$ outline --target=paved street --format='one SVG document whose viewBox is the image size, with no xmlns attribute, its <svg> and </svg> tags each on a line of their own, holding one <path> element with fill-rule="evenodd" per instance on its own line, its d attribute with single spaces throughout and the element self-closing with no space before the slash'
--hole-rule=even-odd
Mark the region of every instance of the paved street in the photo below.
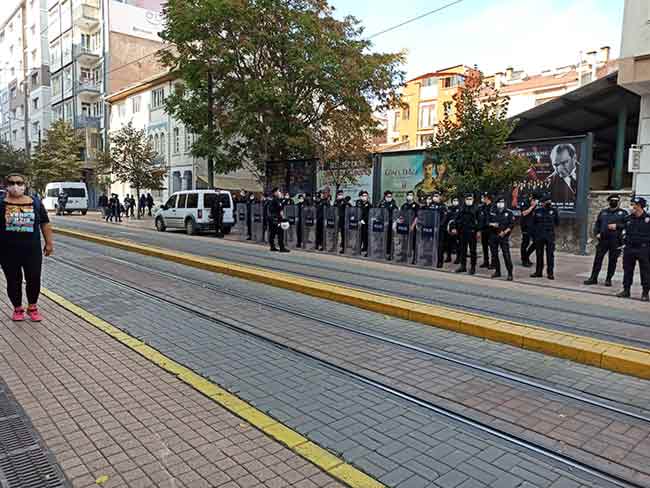
<svg viewBox="0 0 650 488">
<path fill-rule="evenodd" d="M 226 389 L 389 487 L 522 486 L 608 486 L 610 477 L 650 487 L 650 436 L 650 395 L 646 381 L 531 352 L 393 318 L 267 286 L 113 249 L 65 237 L 58 237 L 57 256 L 46 262 L 44 286 Z M 99 368 L 87 369 L 87 353 L 80 349 L 65 368 L 74 379 L 117 369 L 107 376 L 126 389 L 118 379 L 126 374 L 134 383 L 132 392 L 141 387 L 140 374 L 128 376 L 127 372 L 153 371 L 137 354 L 129 363 L 121 358 L 133 354 L 46 300 L 45 312 L 68 324 L 76 341 L 65 341 L 63 326 L 45 329 L 47 335 L 33 334 L 21 338 L 21 348 L 35 350 L 48 340 L 78 350 L 82 344 L 92 344 L 92 354 L 110 344 L 112 364 Z M 65 445 L 58 448 L 60 431 L 44 425 L 53 420 L 35 405 L 37 396 L 17 386 L 17 396 L 29 414 L 35 416 L 35 429 L 53 432 L 42 436 L 67 473 L 70 468 L 56 453 L 69 452 Z M 164 391 L 177 402 L 204 397 L 159 371 Z M 0 373 L 12 387 L 28 359 L 39 356 L 14 353 L 6 358 L 7 368 Z M 563 458 L 597 469 L 606 479 L 585 471 L 568 469 Z M 92 477 L 102 474 L 85 465 L 84 480 L 75 486 L 91 486 Z M 186 419 L 176 416 L 177 435 L 184 439 Z M 113 465 L 108 478 L 125 475 Z M 316 469 L 311 476 L 333 483 Z M 227 474 L 240 487 L 247 482 Z M 148 388 L 160 390 L 147 375 Z M 171 477 L 185 484 L 178 472 Z M 249 426 L 246 431 L 265 437 Z M 25 340 L 39 340 L 32 348 Z M 543 453 L 559 453 L 559 460 Z"/>
<path fill-rule="evenodd" d="M 529 275 L 530 269 L 519 267 L 515 270 L 516 282 L 490 280 L 484 270 L 477 276 L 458 275 L 452 272 L 441 272 L 320 253 L 295 251 L 291 254 L 279 256 L 269 252 L 265 247 L 235 240 L 217 240 L 210 236 L 187 236 L 180 232 L 159 233 L 141 222 L 130 224 L 105 224 L 92 217 L 84 219 L 74 217 L 55 220 L 57 225 L 205 256 L 216 257 L 230 262 L 254 265 L 270 270 L 286 272 L 335 283 L 350 284 L 356 287 L 492 316 L 643 347 L 650 345 L 650 332 L 648 316 L 650 306 L 636 300 L 622 300 L 613 296 L 616 289 L 601 287 L 587 287 L 581 284 L 590 269 L 592 258 L 566 255 L 558 258 L 556 282 L 520 277 Z M 448 265 L 448 270 L 456 267 Z"/>
</svg>

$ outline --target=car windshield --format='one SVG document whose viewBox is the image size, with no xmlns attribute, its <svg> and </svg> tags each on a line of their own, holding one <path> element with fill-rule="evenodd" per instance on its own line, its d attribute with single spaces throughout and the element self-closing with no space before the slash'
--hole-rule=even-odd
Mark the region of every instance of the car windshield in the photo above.
<svg viewBox="0 0 650 488">
<path fill-rule="evenodd" d="M 78 198 L 82 198 L 86 197 L 86 194 L 85 189 L 81 188 L 63 188 L 63 190 L 69 197 Z"/>
<path fill-rule="evenodd" d="M 217 194 L 213 193 L 205 193 L 204 196 L 204 208 L 211 208 Z M 230 200 L 228 194 L 221 193 L 219 195 L 222 202 L 223 208 L 230 208 Z"/>
</svg>

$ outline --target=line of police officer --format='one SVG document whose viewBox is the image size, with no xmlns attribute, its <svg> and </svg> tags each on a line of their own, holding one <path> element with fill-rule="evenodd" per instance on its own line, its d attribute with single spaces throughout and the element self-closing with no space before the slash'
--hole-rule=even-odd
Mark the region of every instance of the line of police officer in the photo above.
<svg viewBox="0 0 650 488">
<path fill-rule="evenodd" d="M 386 210 L 389 222 L 393 222 L 397 211 L 410 211 L 415 217 L 410 226 L 415 230 L 419 209 L 429 209 L 439 213 L 440 230 L 436 266 L 441 269 L 444 262 L 452 262 L 452 254 L 456 255 L 457 273 L 475 274 L 477 266 L 477 246 L 481 242 L 483 261 L 480 267 L 494 270 L 493 278 L 502 277 L 501 254 L 509 282 L 513 279 L 513 265 L 510 249 L 510 239 L 515 223 L 515 215 L 507 206 L 504 197 L 493 198 L 490 193 L 483 193 L 480 204 L 476 206 L 474 194 L 465 194 L 463 204 L 456 198 L 452 198 L 449 206 L 443 203 L 441 193 L 435 192 L 422 203 L 415 202 L 414 192 L 407 192 L 405 204 L 398 208 L 391 191 L 386 191 L 378 207 Z M 636 263 L 639 263 L 643 291 L 642 300 L 647 301 L 650 288 L 650 216 L 645 211 L 646 201 L 640 197 L 633 197 L 631 214 L 620 207 L 620 196 L 612 195 L 608 198 L 609 207 L 601 211 L 594 224 L 593 230 L 598 243 L 591 276 L 584 284 L 596 285 L 605 255 L 610 255 L 605 286 L 610 286 L 622 247 L 624 272 L 623 289 L 617 296 L 629 298 Z M 531 256 L 534 251 L 536 256 L 535 271 L 530 276 L 537 279 L 543 276 L 545 260 L 547 278 L 554 281 L 556 228 L 559 224 L 559 212 L 553 205 L 550 195 L 533 194 L 530 198 L 522 198 L 519 204 L 522 239 L 520 253 L 523 267 L 532 267 Z M 351 199 L 341 191 L 337 192 L 335 202 L 331 204 L 329 189 L 316 194 L 313 199 L 299 195 L 297 199 L 298 215 L 302 215 L 302 207 L 316 205 L 316 249 L 323 250 L 325 209 L 333 204 L 338 210 L 340 254 L 345 250 L 345 209 L 352 206 Z M 268 222 L 271 250 L 289 251 L 284 246 L 284 231 L 288 225 L 284 219 L 283 208 L 294 203 L 287 192 L 283 194 L 276 188 L 264 207 Z M 367 191 L 360 191 L 355 206 L 361 209 L 360 225 L 361 253 L 368 256 L 368 226 L 372 205 Z M 392 259 L 393 225 L 387 227 L 386 259 Z M 302 247 L 302 226 L 297 224 L 297 247 Z M 412 232 L 412 255 L 415 262 L 416 233 Z M 249 206 L 248 219 L 249 240 L 251 227 Z M 254 204 L 255 198 L 251 195 L 247 203 Z M 279 250 L 275 245 L 276 236 L 279 242 Z"/>
</svg>

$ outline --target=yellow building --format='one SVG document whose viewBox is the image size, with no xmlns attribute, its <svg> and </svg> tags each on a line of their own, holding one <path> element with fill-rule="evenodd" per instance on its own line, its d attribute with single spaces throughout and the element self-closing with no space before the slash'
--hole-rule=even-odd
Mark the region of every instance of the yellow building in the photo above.
<svg viewBox="0 0 650 488">
<path fill-rule="evenodd" d="M 453 96 L 463 84 L 465 76 L 472 68 L 462 65 L 452 67 L 422 75 L 406 82 L 402 92 L 402 99 L 405 107 L 391 111 L 388 120 L 388 146 L 394 146 L 394 149 L 412 149 L 426 147 L 433 136 L 438 122 L 443 119 L 445 102 L 451 101 Z"/>
</svg>

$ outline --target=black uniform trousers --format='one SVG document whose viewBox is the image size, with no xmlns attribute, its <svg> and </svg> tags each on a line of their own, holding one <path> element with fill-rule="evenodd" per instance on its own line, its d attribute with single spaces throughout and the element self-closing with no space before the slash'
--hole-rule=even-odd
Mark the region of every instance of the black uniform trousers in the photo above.
<svg viewBox="0 0 650 488">
<path fill-rule="evenodd" d="M 465 269 L 467 264 L 467 259 L 468 251 L 469 249 L 471 268 L 475 268 L 477 261 L 477 243 L 476 232 L 461 232 L 459 240 L 460 240 L 460 249 L 459 253 L 460 263 L 463 269 Z"/>
<path fill-rule="evenodd" d="M 297 242 L 296 244 L 298 248 L 302 247 L 303 243 L 303 230 L 302 219 L 300 216 L 296 221 L 296 237 Z"/>
<path fill-rule="evenodd" d="M 270 248 L 273 249 L 276 247 L 275 244 L 276 236 L 278 241 L 279 249 L 285 249 L 284 235 L 284 231 L 279 225 L 279 221 L 275 219 L 269 219 L 268 226 L 269 224 L 269 238 Z"/>
<path fill-rule="evenodd" d="M 481 241 L 483 256 L 483 264 L 487 264 L 489 266 L 491 262 L 490 254 L 491 248 L 490 240 L 492 232 L 488 229 L 484 229 L 481 233 Z"/>
<path fill-rule="evenodd" d="M 611 280 L 615 273 L 616 272 L 617 262 L 620 255 L 620 243 L 619 238 L 616 237 L 612 238 L 599 240 L 597 247 L 591 275 L 592 278 L 597 279 L 602 267 L 605 255 L 609 255 L 608 260 L 607 280 Z"/>
<path fill-rule="evenodd" d="M 368 251 L 368 223 L 360 225 L 360 228 L 361 251 L 363 253 L 367 253 Z"/>
<path fill-rule="evenodd" d="M 631 247 L 626 244 L 623 256 L 623 267 L 624 271 L 623 286 L 626 289 L 630 289 L 633 283 L 634 273 L 637 261 L 639 263 L 641 278 L 641 282 L 644 292 L 650 291 L 650 245 L 646 244 L 639 247 Z"/>
<path fill-rule="evenodd" d="M 544 264 L 544 254 L 546 254 L 547 268 L 547 275 L 551 276 L 554 275 L 554 263 L 555 241 L 547 238 L 542 238 L 538 239 L 535 239 L 536 259 L 536 274 L 541 275 L 543 274 Z"/>
<path fill-rule="evenodd" d="M 345 226 L 339 223 L 338 230 L 337 229 L 338 235 L 338 237 L 340 246 L 339 246 L 341 251 L 344 251 L 346 243 L 345 238 Z"/>
<path fill-rule="evenodd" d="M 458 263 L 460 259 L 459 252 L 460 240 L 458 236 L 450 235 L 452 234 L 447 234 L 447 239 L 445 240 L 445 244 L 444 251 L 448 257 L 448 261 L 451 261 L 452 255 L 455 253 Z"/>
<path fill-rule="evenodd" d="M 526 231 L 522 229 L 521 245 L 520 249 L 520 253 L 521 259 L 523 263 L 528 263 L 532 254 L 535 250 L 535 242 L 530 232 Z"/>
<path fill-rule="evenodd" d="M 316 247 L 319 251 L 324 245 L 324 220 L 319 218 L 316 223 Z"/>
<path fill-rule="evenodd" d="M 393 234 L 394 234 L 393 230 L 392 223 L 391 224 L 392 219 L 390 219 L 388 225 L 388 227 L 386 235 L 386 256 L 389 260 L 393 258 L 393 253 L 394 249 L 393 242 Z"/>
<path fill-rule="evenodd" d="M 447 241 L 449 237 L 448 233 L 441 228 L 438 235 L 438 240 L 436 250 L 437 257 L 436 266 L 438 268 L 443 268 L 444 256 L 445 250 L 447 245 Z"/>
<path fill-rule="evenodd" d="M 509 276 L 513 274 L 513 267 L 510 249 L 510 240 L 509 236 L 501 237 L 493 234 L 490 238 L 490 243 L 492 259 L 492 263 L 494 266 L 495 272 L 499 274 L 501 273 L 501 267 L 499 255 L 499 248 L 503 255 L 503 259 Z"/>
</svg>

